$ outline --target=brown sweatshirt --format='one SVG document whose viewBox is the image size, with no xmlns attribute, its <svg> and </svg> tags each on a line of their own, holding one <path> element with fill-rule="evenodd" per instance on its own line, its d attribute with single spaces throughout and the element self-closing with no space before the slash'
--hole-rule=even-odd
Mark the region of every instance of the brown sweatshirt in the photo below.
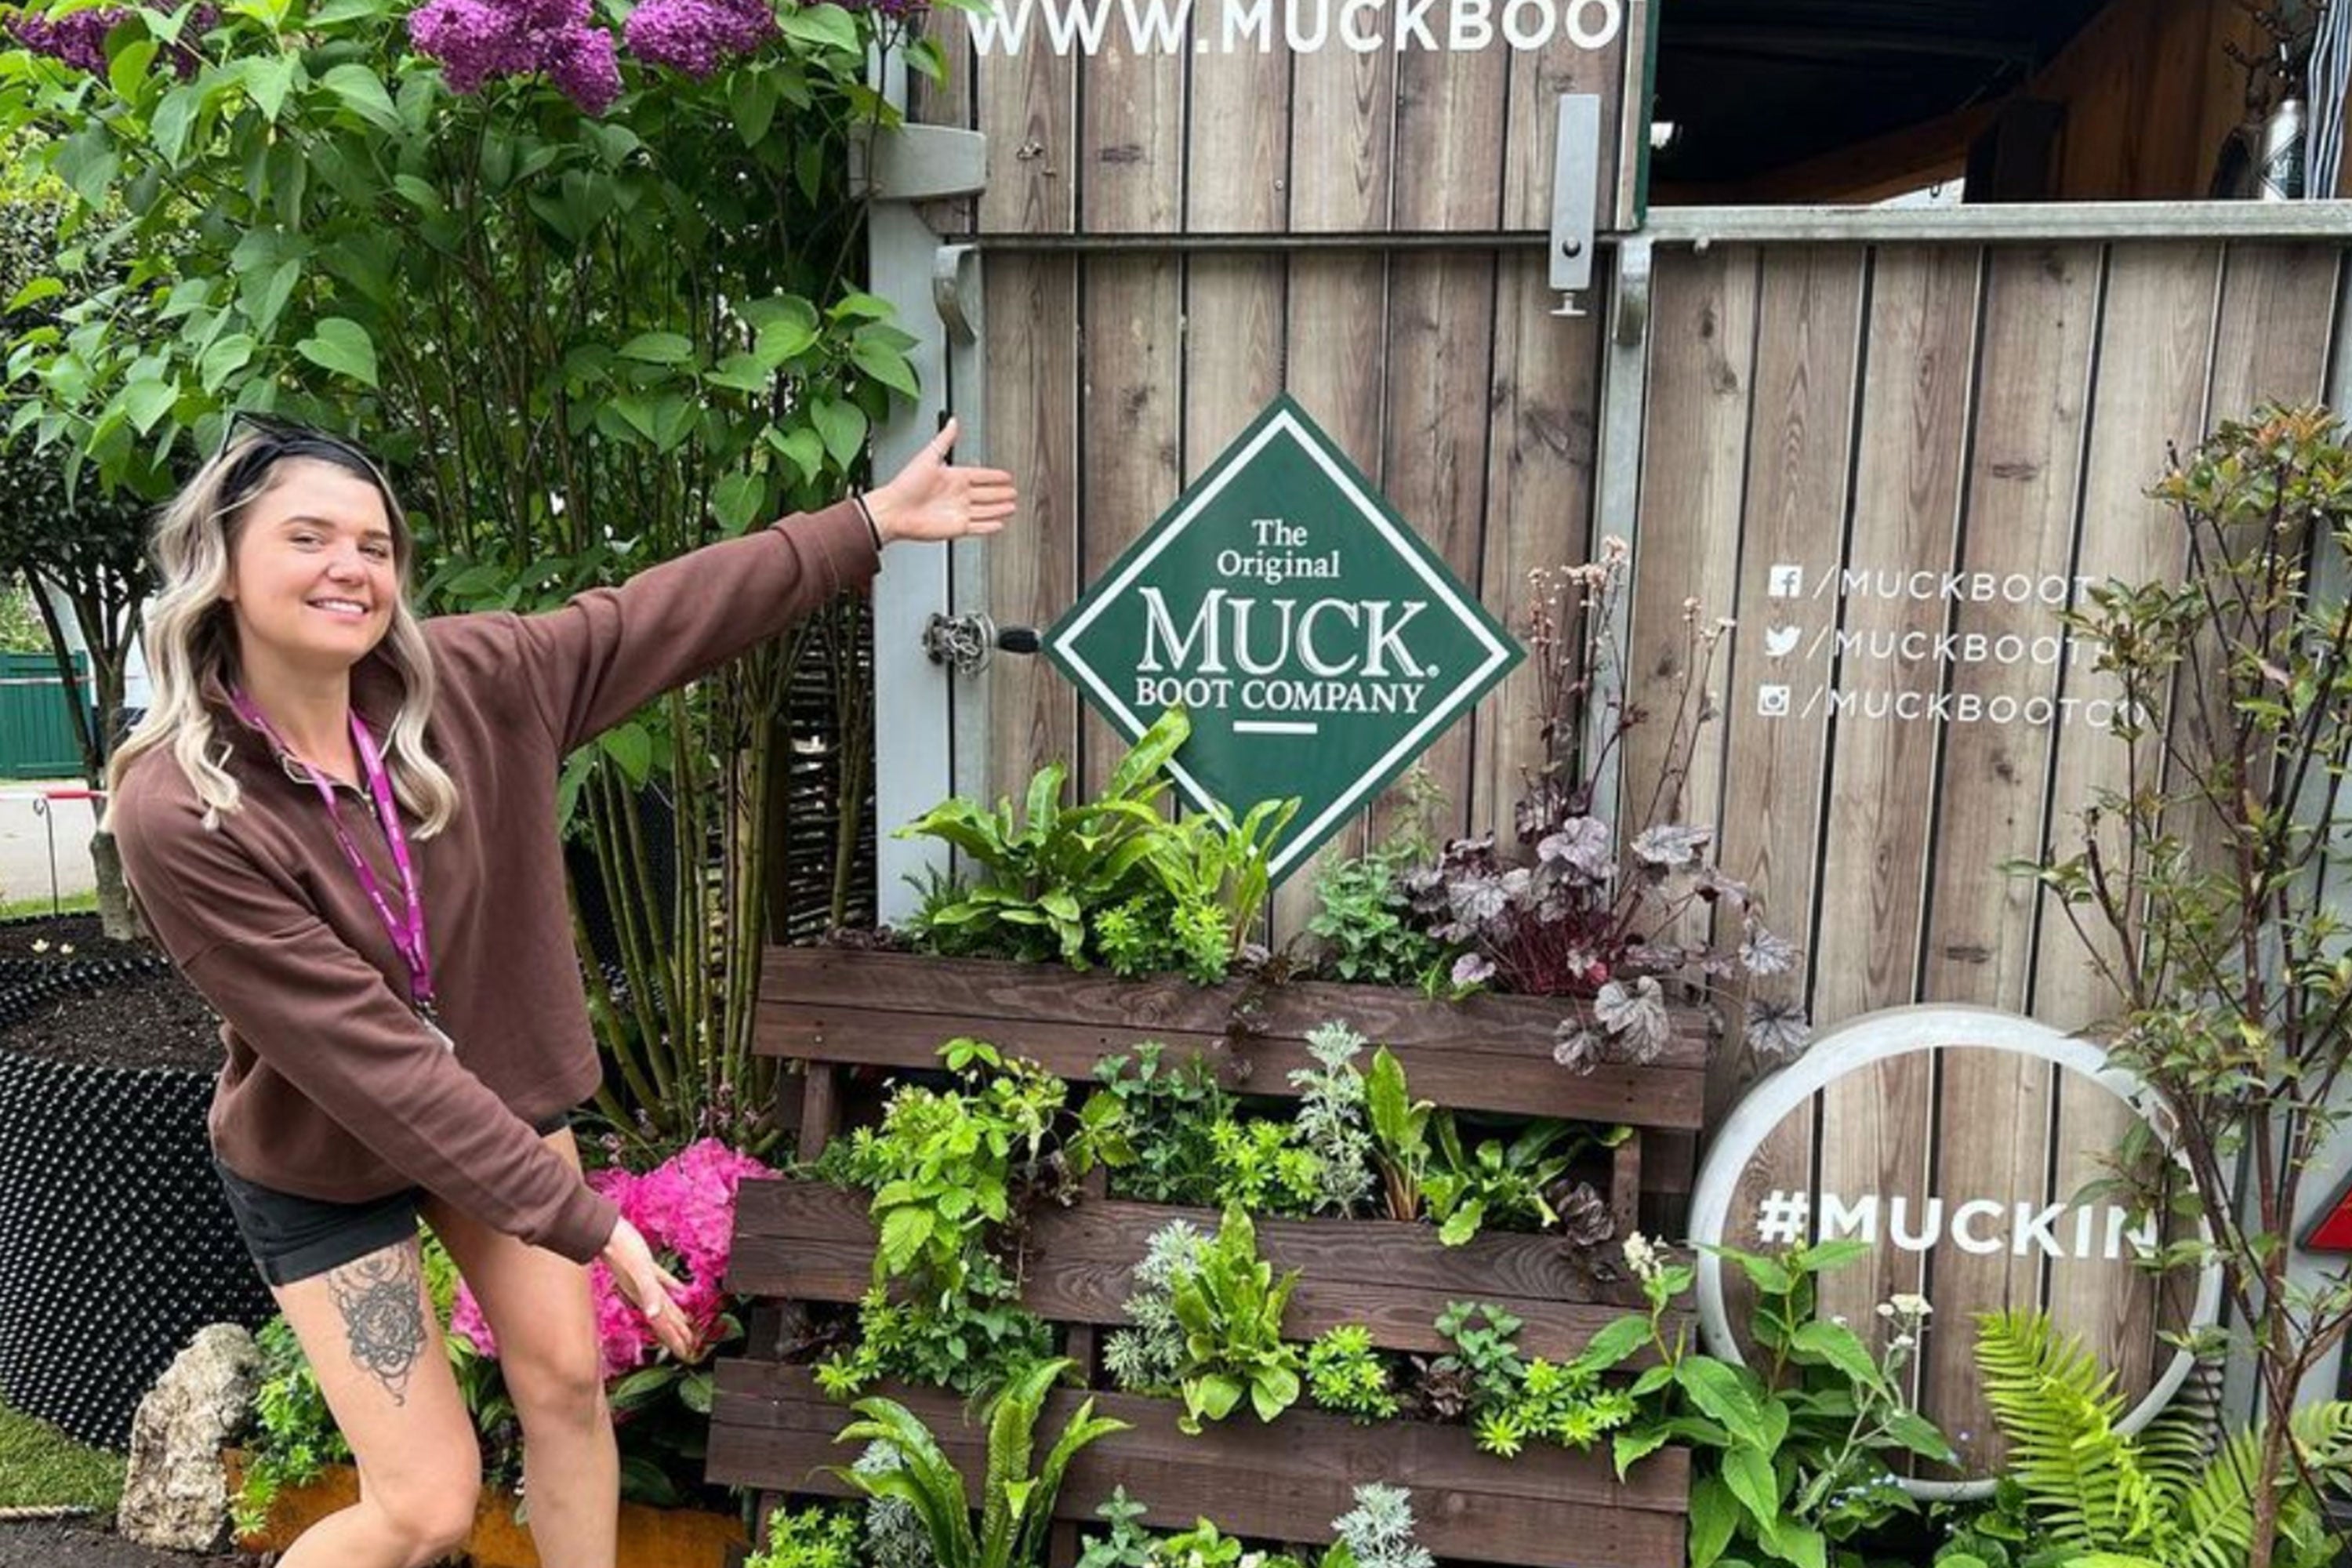
<svg viewBox="0 0 2352 1568">
<path fill-rule="evenodd" d="M 221 1015 L 226 1054 L 209 1121 L 221 1161 L 247 1180 L 303 1196 L 357 1202 L 419 1185 L 496 1228 L 584 1263 L 606 1244 L 616 1213 L 534 1134 L 530 1123 L 584 1100 L 601 1081 L 569 918 L 554 802 L 562 758 L 652 699 L 771 637 L 844 589 L 866 586 L 879 563 L 860 512 L 845 503 L 646 569 L 618 588 L 590 591 L 551 614 L 449 616 L 425 623 L 440 681 L 427 743 L 456 781 L 461 805 L 442 834 L 410 843 L 425 910 L 440 1016 L 454 1054 L 411 1009 L 409 973 L 341 849 L 314 786 L 259 734 L 222 710 L 215 722 L 244 801 L 208 832 L 194 792 L 167 749 L 136 758 L 110 806 L 129 882 L 171 959 Z M 346 788 L 341 818 L 394 901 L 401 883 L 363 794 Z M 352 670 L 353 704 L 381 734 L 398 696 L 388 667 L 373 654 Z"/>
</svg>

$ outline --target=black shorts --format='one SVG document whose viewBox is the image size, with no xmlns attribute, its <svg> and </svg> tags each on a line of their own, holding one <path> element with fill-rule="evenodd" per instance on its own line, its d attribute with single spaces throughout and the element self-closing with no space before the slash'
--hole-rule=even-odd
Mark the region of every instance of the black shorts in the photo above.
<svg viewBox="0 0 2352 1568">
<path fill-rule="evenodd" d="M 237 1228 L 264 1279 L 273 1287 L 282 1287 L 320 1275 L 415 1236 L 424 1190 L 415 1186 L 379 1198 L 348 1204 L 289 1194 L 248 1181 L 215 1159 L 214 1163 Z M 559 1111 L 533 1124 L 543 1138 L 571 1124 L 569 1111 Z"/>
</svg>

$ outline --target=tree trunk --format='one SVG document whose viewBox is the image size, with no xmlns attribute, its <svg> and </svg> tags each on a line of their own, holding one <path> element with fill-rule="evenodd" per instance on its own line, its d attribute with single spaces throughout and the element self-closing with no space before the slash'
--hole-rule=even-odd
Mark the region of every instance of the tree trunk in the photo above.
<svg viewBox="0 0 2352 1568">
<path fill-rule="evenodd" d="M 132 912 L 116 840 L 110 832 L 95 831 L 90 841 L 90 853 L 96 879 L 98 904 L 104 935 L 111 941 L 138 941 L 142 934 Z"/>
</svg>

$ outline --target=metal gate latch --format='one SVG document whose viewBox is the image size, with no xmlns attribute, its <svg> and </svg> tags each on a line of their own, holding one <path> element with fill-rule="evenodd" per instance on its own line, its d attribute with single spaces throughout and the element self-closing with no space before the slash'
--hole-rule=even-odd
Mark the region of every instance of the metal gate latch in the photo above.
<svg viewBox="0 0 2352 1568">
<path fill-rule="evenodd" d="M 975 675 L 987 667 L 997 651 L 1018 654 L 1035 654 L 1041 650 L 1042 639 L 1034 628 L 1017 626 L 1000 627 L 988 616 L 980 613 L 949 616 L 934 613 L 928 618 L 921 638 L 921 646 L 931 663 L 950 666 L 961 674 Z"/>
</svg>

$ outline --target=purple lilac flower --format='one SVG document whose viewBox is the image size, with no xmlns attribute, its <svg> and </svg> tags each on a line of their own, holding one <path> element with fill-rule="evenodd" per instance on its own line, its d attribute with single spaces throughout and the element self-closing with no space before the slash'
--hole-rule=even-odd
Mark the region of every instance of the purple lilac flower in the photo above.
<svg viewBox="0 0 2352 1568">
<path fill-rule="evenodd" d="M 590 25 L 590 0 L 429 0 L 409 15 L 409 37 L 419 51 L 439 61 L 452 89 L 468 94 L 491 78 L 544 72 L 587 113 L 602 113 L 619 94 L 620 84 L 611 36 Z"/>
<path fill-rule="evenodd" d="M 94 74 L 104 74 L 108 64 L 104 46 L 109 31 L 130 15 L 128 9 L 111 6 L 79 12 L 55 19 L 29 14 L 18 14 L 8 20 L 9 32 L 26 47 L 72 67 Z"/>
<path fill-rule="evenodd" d="M 6 30 L 26 47 L 73 68 L 101 77 L 108 69 L 105 42 L 112 28 L 131 16 L 130 8 L 104 6 L 55 18 L 22 12 L 8 18 Z M 184 79 L 193 77 L 202 61 L 190 41 L 218 25 L 218 11 L 209 3 L 192 9 L 183 26 L 180 42 L 170 47 L 166 57 L 175 72 Z"/>
<path fill-rule="evenodd" d="M 764 0 L 646 0 L 626 19 L 624 37 L 632 52 L 652 63 L 669 66 L 697 79 L 708 77 L 729 57 L 755 49 L 778 30 L 772 13 Z"/>
</svg>

